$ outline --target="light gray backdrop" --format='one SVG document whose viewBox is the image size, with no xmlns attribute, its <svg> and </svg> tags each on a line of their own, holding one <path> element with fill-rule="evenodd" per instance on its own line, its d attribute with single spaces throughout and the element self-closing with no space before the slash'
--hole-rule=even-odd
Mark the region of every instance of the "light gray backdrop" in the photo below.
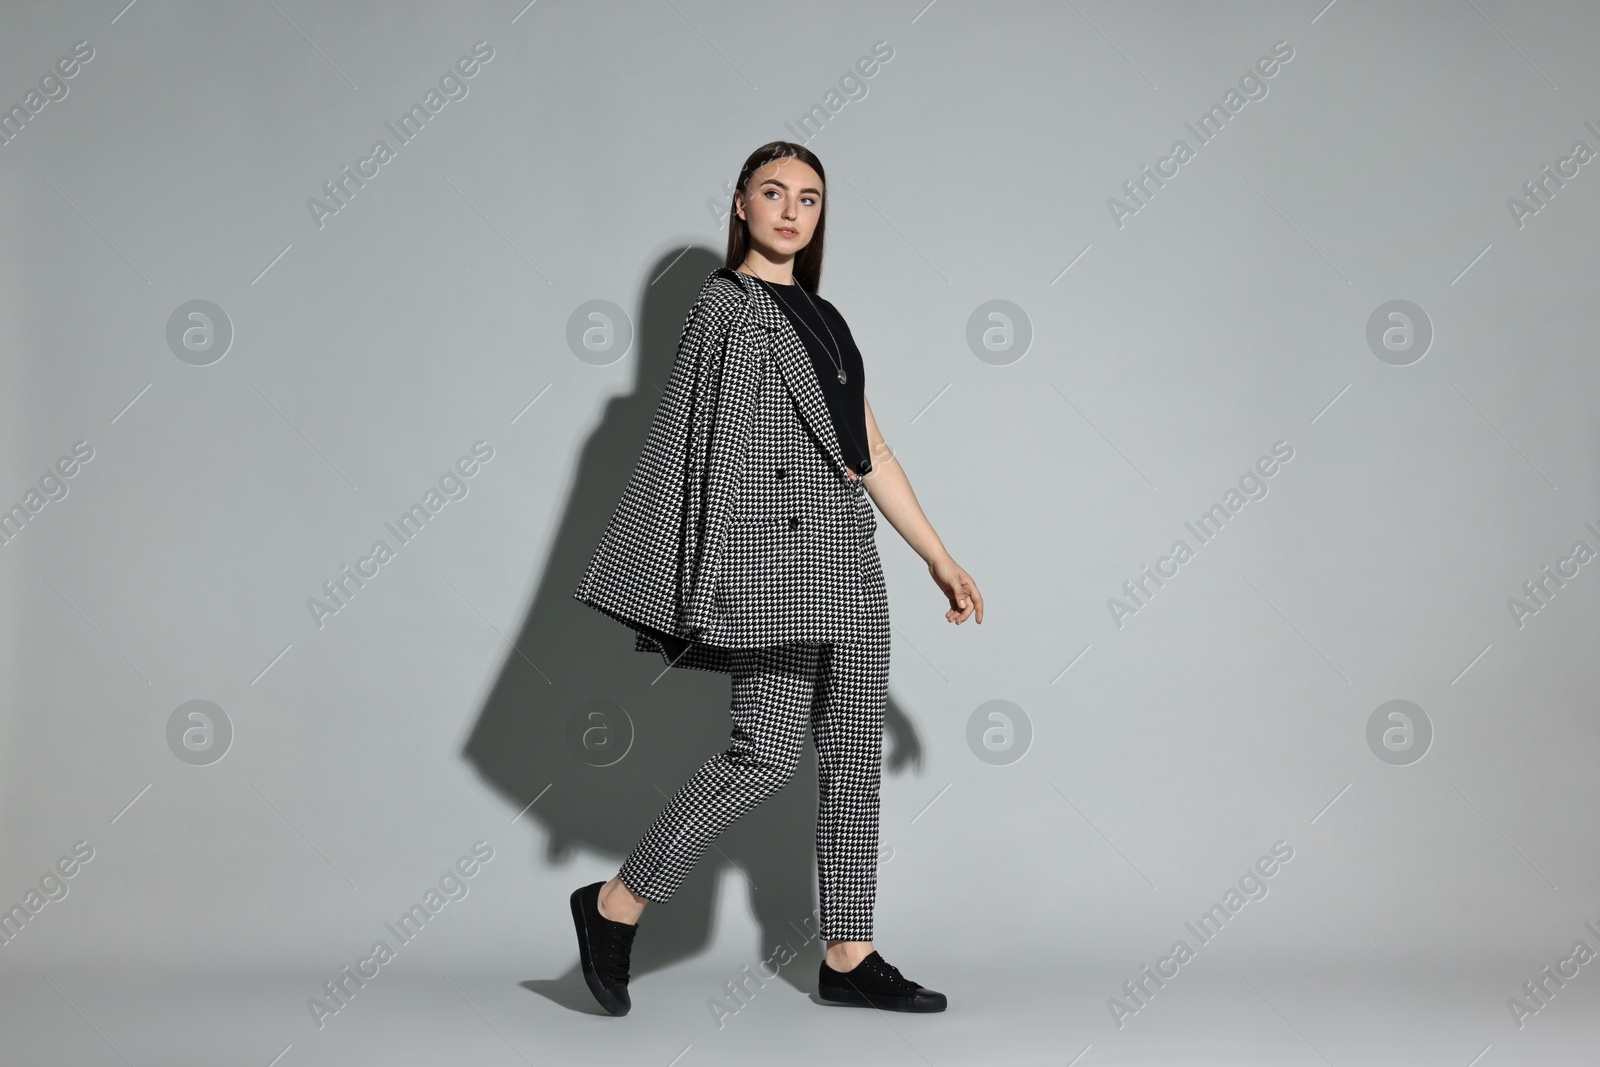
<svg viewBox="0 0 1600 1067">
<path fill-rule="evenodd" d="M 4 544 L 3 866 L 5 1026 L 41 1062 L 352 1062 L 366 1034 L 431 1034 L 430 1005 L 467 1033 L 439 1054 L 538 1063 L 569 1020 L 594 1021 L 576 970 L 566 894 L 612 872 L 675 787 L 727 740 L 727 677 L 672 670 L 569 595 L 639 451 L 693 293 L 722 258 L 730 183 L 747 153 L 773 138 L 805 142 L 828 167 L 829 249 L 821 288 L 852 324 L 876 417 L 940 535 L 985 594 L 986 622 L 952 627 L 922 561 L 880 522 L 895 632 L 876 944 L 911 976 L 952 996 L 946 1037 L 844 1012 L 894 1062 L 963 1062 L 1033 1039 L 1042 1062 L 1112 1062 L 1201 1003 L 1202 975 L 1234 974 L 1232 1010 L 1204 1019 L 1281 1045 L 1282 1062 L 1356 1062 L 1382 1045 L 1364 1023 L 1421 1040 L 1426 976 L 1339 1013 L 1258 976 L 1329 972 L 1471 975 L 1415 1063 L 1514 1062 L 1600 1005 L 1576 943 L 1600 950 L 1595 639 L 1600 630 L 1594 277 L 1600 201 L 1600 8 L 1503 0 L 1172 3 L 346 3 L 7 3 L 0 45 Z M 815 975 L 814 757 L 786 790 L 723 836 L 672 903 L 646 910 L 633 989 L 665 1019 L 636 1061 L 738 1059 L 729 1014 L 793 1011 L 824 1034 L 843 1023 L 802 1000 Z M 276 975 L 209 1036 L 190 1024 L 189 997 Z M 786 941 L 800 956 L 760 993 L 737 999 L 722 985 Z M 395 956 L 341 1005 L 320 990 L 384 939 Z M 414 942 L 386 928 L 433 887 L 440 893 Z M 125 1017 L 121 990 L 161 979 L 174 994 Z M 1010 989 L 1060 992 L 1013 1017 Z"/>
</svg>

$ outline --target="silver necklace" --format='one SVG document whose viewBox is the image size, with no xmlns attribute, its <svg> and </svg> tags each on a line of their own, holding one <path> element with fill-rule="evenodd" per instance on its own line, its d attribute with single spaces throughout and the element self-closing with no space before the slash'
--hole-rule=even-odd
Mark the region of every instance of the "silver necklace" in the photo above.
<svg viewBox="0 0 1600 1067">
<path fill-rule="evenodd" d="M 847 378 L 839 348 L 831 332 L 831 328 L 813 300 L 801 285 L 796 282 L 794 287 L 799 288 L 810 304 L 827 331 L 832 348 L 831 352 L 826 351 L 836 368 L 838 381 L 842 384 L 846 383 Z M 822 340 L 801 316 L 801 321 L 814 338 L 815 336 L 821 344 Z M 751 275 L 771 287 L 772 283 L 752 273 Z"/>
</svg>

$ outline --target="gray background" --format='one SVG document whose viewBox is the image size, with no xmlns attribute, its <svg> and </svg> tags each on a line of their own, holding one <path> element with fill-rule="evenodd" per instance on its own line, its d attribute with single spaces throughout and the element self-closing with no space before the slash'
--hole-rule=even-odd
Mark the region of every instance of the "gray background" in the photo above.
<svg viewBox="0 0 1600 1067">
<path fill-rule="evenodd" d="M 593 1010 L 576 971 L 566 894 L 612 872 L 673 789 L 726 741 L 727 677 L 672 670 L 569 596 L 640 448 L 691 299 L 724 247 L 729 184 L 747 153 L 772 138 L 804 141 L 828 166 L 831 240 L 822 284 L 862 346 L 872 409 L 947 547 L 983 589 L 987 621 L 952 628 L 921 560 L 880 521 L 895 633 L 876 944 L 912 977 L 951 994 L 951 1012 L 912 1023 L 806 1004 L 818 950 L 795 933 L 814 906 L 815 765 L 719 840 L 674 901 L 646 909 L 637 949 L 628 1063 L 820 1056 L 847 1032 L 878 1062 L 1164 1062 L 1224 1053 L 1234 1062 L 1411 1062 L 1563 1062 L 1558 1033 L 1591 1052 L 1600 980 L 1582 972 L 1520 1029 L 1505 1001 L 1600 922 L 1597 562 L 1587 564 L 1519 627 L 1508 601 L 1581 541 L 1598 551 L 1593 283 L 1600 161 L 1589 161 L 1520 226 L 1507 203 L 1581 141 L 1600 151 L 1600 7 L 1548 2 L 737 4 L 136 3 L 6 4 L 0 106 L 17 106 L 78 40 L 94 55 L 0 152 L 2 505 L 18 504 L 80 439 L 94 454 L 0 551 L 4 604 L 0 903 L 10 909 L 80 840 L 95 854 L 0 953 L 5 1027 L 34 1062 L 352 1062 L 389 1040 L 385 1062 L 542 1062 Z M 495 856 L 366 989 L 319 1030 L 304 1003 L 481 840 Z M 1279 840 L 1294 856 L 1125 1028 L 1106 1005 Z M 307 605 L 481 440 L 494 452 L 412 540 L 320 628 Z M 494 54 L 343 208 L 318 224 L 307 205 L 482 40 Z M 192 699 L 219 706 L 233 733 L 222 759 L 196 766 L 169 743 L 169 720 Z M 707 1010 L 724 983 L 786 938 L 802 954 L 728 1026 Z M 1294 451 L 1210 544 L 1185 530 L 1281 440 Z M 169 320 L 194 299 L 220 307 L 232 344 L 192 365 L 168 341 Z M 1379 359 L 1367 324 L 1394 299 L 1418 305 L 1434 335 L 1425 353 Z M 1187 130 L 1281 40 L 1294 51 L 1209 144 Z M 1368 742 L 1368 720 L 1391 699 L 1420 707 L 1433 735 L 1391 764 Z M 1120 628 L 1106 603 L 1182 537 L 1195 555 Z M 1182 138 L 1194 156 L 1120 227 L 1107 203 Z M 1029 341 L 985 354 L 968 337 L 999 322 Z M 866 78 L 853 72 L 879 41 L 893 54 Z M 611 339 L 593 351 L 572 339 L 594 325 Z"/>
</svg>

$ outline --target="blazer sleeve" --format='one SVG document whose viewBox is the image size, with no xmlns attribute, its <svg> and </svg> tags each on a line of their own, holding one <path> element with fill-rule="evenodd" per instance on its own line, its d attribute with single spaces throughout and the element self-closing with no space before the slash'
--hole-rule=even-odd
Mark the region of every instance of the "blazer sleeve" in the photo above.
<svg viewBox="0 0 1600 1067">
<path fill-rule="evenodd" d="M 760 329 L 748 295 L 731 293 L 714 301 L 691 349 L 694 367 L 682 478 L 684 499 L 680 588 L 684 627 L 691 640 L 711 626 L 720 612 L 715 595 L 725 556 L 735 499 L 744 482 L 760 377 L 761 350 L 754 332 Z"/>
</svg>

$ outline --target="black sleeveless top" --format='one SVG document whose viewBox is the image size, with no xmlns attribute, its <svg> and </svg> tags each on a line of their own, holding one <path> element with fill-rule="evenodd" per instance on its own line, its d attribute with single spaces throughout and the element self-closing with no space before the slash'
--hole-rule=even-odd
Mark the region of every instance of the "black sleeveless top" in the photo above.
<svg viewBox="0 0 1600 1067">
<path fill-rule="evenodd" d="M 830 301 L 802 290 L 798 283 L 787 285 L 775 284 L 750 274 L 745 276 L 768 288 L 804 344 L 812 363 L 845 463 L 862 476 L 871 470 L 864 402 L 864 363 L 847 323 Z M 847 379 L 842 384 L 838 379 L 838 368 L 842 363 Z"/>
</svg>

